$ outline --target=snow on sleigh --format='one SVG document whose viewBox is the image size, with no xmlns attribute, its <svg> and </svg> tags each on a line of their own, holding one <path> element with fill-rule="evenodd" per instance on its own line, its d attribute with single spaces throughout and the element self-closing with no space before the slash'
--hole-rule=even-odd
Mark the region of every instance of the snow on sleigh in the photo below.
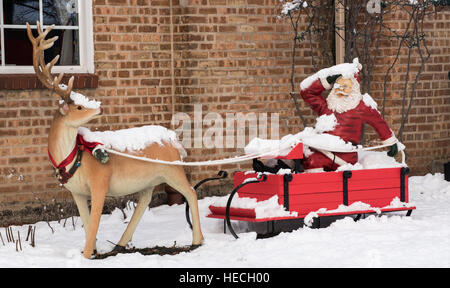
<svg viewBox="0 0 450 288">
<path fill-rule="evenodd" d="M 256 173 L 252 171 L 239 171 L 234 174 L 234 189 L 228 197 L 224 197 L 209 206 L 210 214 L 206 217 L 224 219 L 224 233 L 227 228 L 234 237 L 238 238 L 230 220 L 241 221 L 246 221 L 249 227 L 265 227 L 263 233 L 258 233 L 258 236 L 275 235 L 279 232 L 293 230 L 306 224 L 319 229 L 321 221 L 332 218 L 329 216 L 355 216 L 354 221 L 359 220 L 362 215 L 399 211 L 407 211 L 406 216 L 409 216 L 416 207 L 408 202 L 408 176 L 409 170 L 404 163 L 404 153 L 402 164 L 390 157 L 392 163 L 384 168 L 377 168 L 367 169 L 360 164 L 344 166 L 338 171 L 307 173 L 299 171 L 301 167 L 301 160 L 304 156 L 304 145 L 300 141 L 286 155 L 275 158 L 289 160 L 295 162 L 293 170 L 281 169 L 277 174 L 265 173 Z M 380 166 L 379 159 L 386 152 L 363 152 L 361 157 L 363 162 L 378 162 L 374 167 Z M 284 225 L 289 222 L 296 225 Z"/>
</svg>

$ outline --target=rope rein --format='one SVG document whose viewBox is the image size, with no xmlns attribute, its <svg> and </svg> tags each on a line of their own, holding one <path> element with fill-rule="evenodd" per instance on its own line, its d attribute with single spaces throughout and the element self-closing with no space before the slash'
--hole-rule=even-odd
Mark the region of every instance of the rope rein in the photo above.
<svg viewBox="0 0 450 288">
<path fill-rule="evenodd" d="M 218 165 L 229 164 L 247 161 L 256 158 L 260 158 L 269 156 L 274 155 L 282 149 L 275 149 L 271 151 L 257 154 L 252 154 L 234 157 L 215 160 L 201 161 L 188 162 L 178 161 L 166 161 L 157 159 L 153 159 L 132 155 L 107 148 L 103 149 L 109 153 L 133 159 L 152 163 L 172 165 L 183 166 L 211 166 Z M 360 148 L 349 150 L 345 150 L 333 149 L 333 152 L 327 148 L 316 146 L 308 146 L 318 150 L 323 150 L 332 152 L 345 153 L 349 153 L 363 151 L 368 151 L 382 148 L 394 145 L 392 144 L 387 144 L 364 148 Z M 404 163 L 405 157 L 404 153 L 401 149 L 402 159 L 402 163 Z M 398 143 L 398 141 L 395 143 L 394 144 Z"/>
</svg>

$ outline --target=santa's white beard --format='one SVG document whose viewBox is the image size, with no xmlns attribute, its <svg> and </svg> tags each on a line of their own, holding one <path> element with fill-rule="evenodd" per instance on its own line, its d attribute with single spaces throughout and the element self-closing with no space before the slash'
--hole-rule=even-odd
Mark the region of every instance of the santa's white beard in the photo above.
<svg viewBox="0 0 450 288">
<path fill-rule="evenodd" d="M 357 83 L 354 83 L 351 91 L 347 96 L 339 97 L 334 88 L 331 91 L 327 99 L 328 108 L 334 112 L 342 113 L 355 108 L 359 104 L 362 99 L 362 96 L 360 92 L 360 84 L 355 81 Z"/>
</svg>

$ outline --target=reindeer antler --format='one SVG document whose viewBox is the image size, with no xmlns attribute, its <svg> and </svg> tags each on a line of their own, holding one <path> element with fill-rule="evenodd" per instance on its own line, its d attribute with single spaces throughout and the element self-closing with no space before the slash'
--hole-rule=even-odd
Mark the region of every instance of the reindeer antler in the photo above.
<svg viewBox="0 0 450 288">
<path fill-rule="evenodd" d="M 45 65 L 44 55 L 44 51 L 49 48 L 53 46 L 55 41 L 58 39 L 58 35 L 50 39 L 45 39 L 48 34 L 53 28 L 53 26 L 50 26 L 45 29 L 45 31 L 42 31 L 41 26 L 38 20 L 37 25 L 38 36 L 35 38 L 32 33 L 31 28 L 28 22 L 26 23 L 28 36 L 33 46 L 33 66 L 37 76 L 40 81 L 48 88 L 52 90 L 61 97 L 61 99 L 68 103 L 72 102 L 70 95 L 72 90 L 74 79 L 73 75 L 69 80 L 66 90 L 59 85 L 65 73 L 60 73 L 58 77 L 53 78 L 51 72 L 52 69 L 59 59 L 60 56 L 58 55 L 49 63 Z"/>
</svg>

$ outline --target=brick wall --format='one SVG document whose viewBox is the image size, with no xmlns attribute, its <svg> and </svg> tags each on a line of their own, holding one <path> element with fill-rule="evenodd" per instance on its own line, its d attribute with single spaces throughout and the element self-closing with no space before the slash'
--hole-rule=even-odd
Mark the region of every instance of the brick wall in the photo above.
<svg viewBox="0 0 450 288">
<path fill-rule="evenodd" d="M 413 175 L 423 175 L 430 172 L 443 172 L 443 164 L 450 160 L 450 40 L 450 13 L 448 8 L 437 7 L 436 13 L 425 18 L 424 32 L 431 56 L 425 66 L 417 86 L 409 118 L 405 125 L 403 133 L 403 142 L 406 146 L 407 163 L 411 167 Z M 403 48 L 398 61 L 391 74 L 386 101 L 386 111 L 385 118 L 393 131 L 397 134 L 401 125 L 402 98 L 408 60 L 408 49 Z M 383 86 L 385 73 L 393 61 L 397 52 L 398 43 L 395 41 L 384 43 L 379 49 L 379 61 L 374 69 L 371 94 L 381 107 L 383 99 Z M 411 53 L 411 60 L 408 91 L 406 105 L 408 107 L 411 88 L 421 63 L 419 55 L 416 49 Z M 385 21 L 387 25 L 396 31 L 403 31 L 407 25 L 408 19 L 406 13 L 397 13 Z"/>
<path fill-rule="evenodd" d="M 105 110 L 104 117 L 89 125 L 100 130 L 125 128 L 147 124 L 157 124 L 169 127 L 172 113 L 183 112 L 193 116 L 194 104 L 202 104 L 203 113 L 216 112 L 224 117 L 227 112 L 279 113 L 281 136 L 303 129 L 289 95 L 290 87 L 291 28 L 287 21 L 279 18 L 279 0 L 183 0 L 175 1 L 161 0 L 93 0 L 94 36 L 96 73 L 98 77 L 98 88 L 76 90 L 102 101 Z M 47 90 L 0 90 L 0 209 L 11 209 L 58 199 L 70 199 L 70 195 L 54 179 L 46 150 L 48 130 L 57 102 Z M 431 44 L 433 54 L 418 88 L 418 94 L 405 135 L 410 164 L 415 175 L 430 171 L 432 163 L 449 159 L 449 83 L 446 75 L 449 70 L 450 12 L 444 12 L 431 20 L 427 29 L 434 35 Z M 228 157 L 243 153 L 241 149 L 188 149 L 188 161 L 198 161 Z M 203 178 L 212 176 L 220 169 L 231 171 L 249 168 L 249 163 L 216 167 L 186 168 L 192 184 Z M 309 45 L 303 44 L 297 48 L 296 84 L 312 72 Z M 398 128 L 398 100 L 394 91 L 390 96 L 387 117 L 396 133 Z M 209 193 L 227 193 L 231 191 L 231 179 L 226 184 L 202 190 L 200 197 Z M 309 123 L 313 123 L 312 111 L 300 101 L 303 112 Z M 379 91 L 374 89 L 374 97 L 380 104 Z M 392 50 L 387 47 L 383 52 L 387 56 Z"/>
</svg>

